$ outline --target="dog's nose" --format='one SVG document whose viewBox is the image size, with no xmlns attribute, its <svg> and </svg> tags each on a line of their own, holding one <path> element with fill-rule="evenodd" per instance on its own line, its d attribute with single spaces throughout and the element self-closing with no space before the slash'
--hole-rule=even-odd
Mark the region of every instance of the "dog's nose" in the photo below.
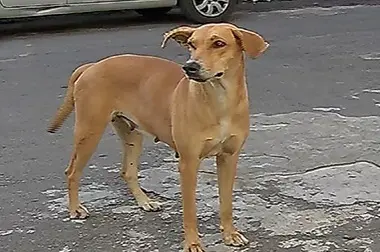
<svg viewBox="0 0 380 252">
<path fill-rule="evenodd" d="M 196 74 L 200 71 L 201 67 L 200 64 L 194 61 L 189 61 L 185 63 L 182 68 L 183 68 L 183 69 L 186 73 L 187 74 L 192 75 Z"/>
</svg>

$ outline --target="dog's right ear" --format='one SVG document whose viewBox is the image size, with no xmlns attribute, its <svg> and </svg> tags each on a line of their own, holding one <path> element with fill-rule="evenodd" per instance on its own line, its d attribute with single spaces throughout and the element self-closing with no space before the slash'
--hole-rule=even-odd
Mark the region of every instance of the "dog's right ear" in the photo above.
<svg viewBox="0 0 380 252">
<path fill-rule="evenodd" d="M 269 43 L 264 40 L 260 35 L 252 31 L 250 31 L 240 28 L 236 28 L 238 29 L 232 29 L 232 31 L 234 35 L 238 40 L 241 46 L 243 51 L 249 56 L 252 58 L 256 58 L 262 54 L 262 53 L 268 49 L 269 45 Z"/>
<path fill-rule="evenodd" d="M 175 40 L 178 43 L 183 46 L 186 46 L 188 38 L 191 36 L 196 28 L 186 26 L 182 26 L 177 28 L 176 28 L 169 31 L 164 34 L 164 38 L 162 43 L 161 46 L 163 49 L 166 45 L 167 41 L 171 38 Z"/>
</svg>

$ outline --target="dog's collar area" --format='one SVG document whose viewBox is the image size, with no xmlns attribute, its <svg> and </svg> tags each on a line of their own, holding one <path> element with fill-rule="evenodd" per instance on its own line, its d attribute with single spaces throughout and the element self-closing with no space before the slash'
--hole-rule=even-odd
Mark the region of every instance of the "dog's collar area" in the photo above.
<svg viewBox="0 0 380 252">
<path fill-rule="evenodd" d="M 220 72 L 216 73 L 213 77 L 209 78 L 201 78 L 197 76 L 189 76 L 187 73 L 186 75 L 188 79 L 193 80 L 200 83 L 204 83 L 211 80 L 211 79 L 215 78 L 219 78 L 223 76 L 224 74 L 223 72 Z"/>
</svg>

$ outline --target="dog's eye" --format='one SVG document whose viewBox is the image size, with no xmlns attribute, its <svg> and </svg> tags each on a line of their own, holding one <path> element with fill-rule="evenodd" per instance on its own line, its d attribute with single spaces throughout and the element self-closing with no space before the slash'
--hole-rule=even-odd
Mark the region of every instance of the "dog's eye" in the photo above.
<svg viewBox="0 0 380 252">
<path fill-rule="evenodd" d="M 220 40 L 218 40 L 213 43 L 213 47 L 218 48 L 220 48 L 226 46 L 226 43 Z"/>
<path fill-rule="evenodd" d="M 195 45 L 191 42 L 188 42 L 187 45 L 192 49 L 196 49 Z"/>
</svg>

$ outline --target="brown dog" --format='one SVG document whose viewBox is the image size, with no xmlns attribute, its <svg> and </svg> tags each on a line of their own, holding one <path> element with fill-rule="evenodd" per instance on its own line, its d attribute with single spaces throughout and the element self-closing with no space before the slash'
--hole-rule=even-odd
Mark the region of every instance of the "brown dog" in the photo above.
<svg viewBox="0 0 380 252">
<path fill-rule="evenodd" d="M 233 225 L 232 204 L 232 194 L 239 153 L 249 133 L 249 106 L 245 75 L 244 52 L 252 58 L 256 58 L 267 49 L 268 45 L 259 34 L 242 29 L 230 24 L 209 24 L 198 27 L 179 27 L 165 34 L 162 48 L 170 37 L 190 50 L 192 56 L 183 67 L 168 60 L 148 56 L 128 55 L 113 56 L 97 62 L 84 65 L 75 70 L 70 79 L 65 99 L 48 129 L 49 132 L 55 132 L 75 107 L 74 145 L 71 160 L 66 171 L 69 195 L 69 209 L 71 218 L 84 218 L 88 216 L 88 210 L 79 202 L 78 193 L 80 177 L 86 164 L 93 153 L 107 125 L 111 121 L 113 126 L 121 140 L 124 154 L 121 172 L 139 206 L 148 211 L 160 210 L 160 204 L 150 199 L 140 188 L 137 177 L 139 159 L 142 149 L 143 132 L 167 144 L 179 154 L 179 167 L 183 209 L 183 222 L 185 234 L 185 251 L 204 251 L 199 239 L 196 212 L 196 197 L 197 172 L 201 161 L 207 157 L 216 156 L 219 193 L 220 199 L 220 220 L 226 245 L 238 246 L 247 245 L 248 241 Z"/>
</svg>

